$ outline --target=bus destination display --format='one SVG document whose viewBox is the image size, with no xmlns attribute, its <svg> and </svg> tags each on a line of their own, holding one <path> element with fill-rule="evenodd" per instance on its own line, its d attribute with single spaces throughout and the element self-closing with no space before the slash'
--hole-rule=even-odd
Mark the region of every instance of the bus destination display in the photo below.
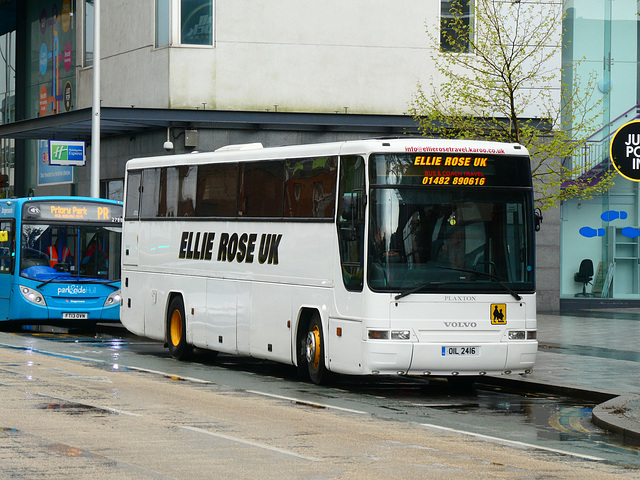
<svg viewBox="0 0 640 480">
<path fill-rule="evenodd" d="M 531 187 L 529 159 L 524 156 L 490 155 L 454 155 L 443 153 L 430 153 L 428 154 L 382 154 L 372 155 L 371 167 L 371 180 L 373 184 L 382 185 L 416 185 L 450 187 L 483 187 L 504 186 Z"/>
<path fill-rule="evenodd" d="M 24 204 L 24 218 L 29 220 L 58 221 L 69 221 L 67 220 L 82 221 L 122 223 L 122 206 L 118 205 L 110 205 L 87 202 L 32 202 Z"/>
<path fill-rule="evenodd" d="M 483 157 L 431 156 L 416 156 L 414 162 L 414 166 L 431 167 L 424 169 L 424 176 L 421 182 L 425 185 L 449 185 L 472 186 L 483 186 L 486 182 L 485 170 L 487 167 L 488 157 Z M 433 167 L 441 167 L 437 169 Z"/>
</svg>

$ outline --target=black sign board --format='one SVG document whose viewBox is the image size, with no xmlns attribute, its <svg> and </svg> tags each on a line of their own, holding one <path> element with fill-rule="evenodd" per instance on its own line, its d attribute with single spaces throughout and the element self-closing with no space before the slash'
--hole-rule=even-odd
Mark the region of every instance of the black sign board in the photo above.
<svg viewBox="0 0 640 480">
<path fill-rule="evenodd" d="M 640 182 L 640 120 L 634 120 L 623 125 L 614 135 L 611 141 L 610 150 L 611 161 L 618 172 L 626 178 L 633 181 Z"/>
</svg>

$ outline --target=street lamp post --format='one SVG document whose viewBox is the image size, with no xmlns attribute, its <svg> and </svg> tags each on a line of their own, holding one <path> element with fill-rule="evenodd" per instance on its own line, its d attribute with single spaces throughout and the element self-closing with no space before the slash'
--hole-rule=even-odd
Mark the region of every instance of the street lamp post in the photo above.
<svg viewBox="0 0 640 480">
<path fill-rule="evenodd" d="M 92 113 L 91 153 L 91 197 L 100 198 L 100 122 L 101 118 L 100 105 L 100 0 L 94 0 L 94 41 L 93 64 L 93 90 Z"/>
</svg>

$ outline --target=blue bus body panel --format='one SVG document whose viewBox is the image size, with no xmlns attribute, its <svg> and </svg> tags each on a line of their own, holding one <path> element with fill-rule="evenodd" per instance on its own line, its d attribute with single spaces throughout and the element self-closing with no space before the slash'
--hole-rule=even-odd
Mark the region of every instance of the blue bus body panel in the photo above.
<svg viewBox="0 0 640 480">
<path fill-rule="evenodd" d="M 8 315 L 10 319 L 16 321 L 50 321 L 63 322 L 63 313 L 86 313 L 88 318 L 74 321 L 91 323 L 100 322 L 119 322 L 119 303 L 104 308 L 104 303 L 109 295 L 116 290 L 107 286 L 90 284 L 57 284 L 53 283 L 42 287 L 39 291 L 45 298 L 46 306 L 37 305 L 24 299 L 19 289 L 21 285 L 14 285 L 12 292 L 11 310 Z M 31 283 L 22 281 L 23 285 L 34 289 L 38 282 Z M 113 284 L 119 289 L 121 284 Z"/>
</svg>

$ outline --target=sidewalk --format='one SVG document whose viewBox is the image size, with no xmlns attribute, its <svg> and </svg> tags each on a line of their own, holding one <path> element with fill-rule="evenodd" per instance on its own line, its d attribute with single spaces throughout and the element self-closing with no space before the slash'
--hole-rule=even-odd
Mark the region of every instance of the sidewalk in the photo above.
<svg viewBox="0 0 640 480">
<path fill-rule="evenodd" d="M 597 310 L 558 314 L 538 314 L 538 330 L 539 352 L 533 374 L 519 377 L 516 381 L 539 384 L 543 388 L 568 395 L 589 398 L 602 402 L 593 411 L 593 422 L 603 428 L 619 433 L 629 442 L 640 444 L 640 309 L 619 309 L 615 310 Z"/>
</svg>

